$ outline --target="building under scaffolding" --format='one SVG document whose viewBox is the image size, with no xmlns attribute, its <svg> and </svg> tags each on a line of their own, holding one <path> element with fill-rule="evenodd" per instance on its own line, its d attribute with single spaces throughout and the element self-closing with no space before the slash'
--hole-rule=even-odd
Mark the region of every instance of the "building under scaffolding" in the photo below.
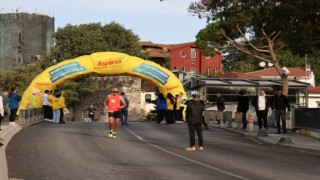
<svg viewBox="0 0 320 180">
<path fill-rule="evenodd" d="M 22 13 L 7 13 L 5 14 L 0 14 L 0 70 L 13 69 L 23 64 L 27 64 L 34 63 L 34 61 L 47 55 L 48 55 L 51 49 L 54 45 L 54 40 L 53 36 L 54 30 L 54 18 L 43 14 L 39 14 L 35 13 L 34 14 Z"/>
</svg>

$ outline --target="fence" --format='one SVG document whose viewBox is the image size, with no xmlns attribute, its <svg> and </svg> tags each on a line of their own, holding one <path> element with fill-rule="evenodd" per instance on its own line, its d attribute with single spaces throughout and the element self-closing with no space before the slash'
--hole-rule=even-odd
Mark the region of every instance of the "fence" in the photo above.
<svg viewBox="0 0 320 180">
<path fill-rule="evenodd" d="M 28 109 L 19 109 L 19 125 L 24 126 L 30 124 L 34 122 L 41 121 L 43 120 L 43 108 L 30 108 Z"/>
<path fill-rule="evenodd" d="M 211 124 L 215 124 L 216 121 L 219 121 L 220 126 L 224 126 L 223 121 L 227 123 L 227 127 L 230 128 L 232 127 L 232 122 L 236 122 L 237 124 L 236 128 L 241 130 L 242 122 L 242 113 L 238 112 L 228 111 L 230 110 L 224 111 L 225 112 L 210 109 L 206 109 L 204 112 L 204 116 L 206 121 L 210 122 Z M 293 129 L 294 127 L 295 119 L 297 118 L 295 115 L 295 107 L 291 107 L 293 113 L 288 117 L 286 119 L 286 128 L 289 129 Z M 270 109 L 268 112 L 268 118 L 267 116 L 268 122 L 268 126 L 272 127 L 276 127 L 275 113 Z M 255 111 L 249 110 L 246 115 L 245 114 L 248 124 L 249 122 L 249 114 L 253 114 L 253 119 L 252 119 L 254 124 L 257 124 L 257 119 Z M 318 120 L 316 125 L 314 124 L 308 123 L 313 127 L 318 127 L 319 130 L 320 128 L 320 120 Z M 307 125 L 301 125 L 304 127 Z M 304 119 L 299 117 L 298 117 L 300 119 Z M 301 122 L 303 123 L 301 124 L 307 124 L 305 123 Z M 320 113 L 320 108 L 319 110 L 318 108 L 319 112 Z M 320 114 L 317 115 L 320 117 Z M 280 124 L 282 124 L 281 121 Z"/>
<path fill-rule="evenodd" d="M 295 115 L 295 119 L 294 128 L 299 129 L 306 129 L 313 130 L 317 132 L 320 132 L 320 108 L 298 108 L 294 110 Z"/>
</svg>

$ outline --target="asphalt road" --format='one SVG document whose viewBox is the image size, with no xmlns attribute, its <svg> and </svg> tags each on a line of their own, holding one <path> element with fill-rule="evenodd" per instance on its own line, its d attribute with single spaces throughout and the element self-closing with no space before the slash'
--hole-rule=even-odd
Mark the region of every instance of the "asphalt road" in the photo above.
<svg viewBox="0 0 320 180">
<path fill-rule="evenodd" d="M 13 137 L 6 149 L 7 160 L 10 178 L 29 180 L 136 180 L 175 180 L 186 179 L 190 180 L 235 179 L 309 179 L 319 179 L 320 171 L 320 155 L 289 149 L 261 144 L 219 128 L 214 128 L 204 131 L 204 151 L 186 151 L 185 149 L 189 144 L 187 124 L 157 125 L 153 123 L 146 123 L 132 122 L 131 126 L 119 128 L 117 139 L 111 139 L 106 136 L 108 132 L 106 123 L 91 123 L 71 122 L 61 125 L 42 122 L 23 129 Z"/>
</svg>

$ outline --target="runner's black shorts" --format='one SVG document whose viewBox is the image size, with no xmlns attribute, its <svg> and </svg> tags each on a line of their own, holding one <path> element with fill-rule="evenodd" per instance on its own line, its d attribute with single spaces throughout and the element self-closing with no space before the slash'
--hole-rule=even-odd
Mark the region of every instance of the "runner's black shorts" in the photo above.
<svg viewBox="0 0 320 180">
<path fill-rule="evenodd" d="M 115 111 L 113 112 L 108 112 L 108 117 L 112 117 L 116 119 L 116 118 L 120 118 L 121 116 L 121 111 Z"/>
</svg>

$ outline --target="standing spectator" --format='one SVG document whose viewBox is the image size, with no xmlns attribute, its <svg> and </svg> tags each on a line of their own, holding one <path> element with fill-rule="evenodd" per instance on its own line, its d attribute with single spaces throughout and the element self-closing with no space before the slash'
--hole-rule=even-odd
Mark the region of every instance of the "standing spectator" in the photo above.
<svg viewBox="0 0 320 180">
<path fill-rule="evenodd" d="M 4 116 L 6 116 L 9 112 L 10 111 L 9 108 L 9 104 L 8 91 L 4 89 L 3 83 L 2 85 L 0 82 L 0 96 L 2 97 L 4 110 Z"/>
<path fill-rule="evenodd" d="M 3 99 L 1 95 L 0 98 L 0 132 L 2 130 L 1 127 L 2 120 L 4 119 L 4 112 Z"/>
<path fill-rule="evenodd" d="M 9 126 L 14 126 L 16 125 L 15 120 L 17 112 L 19 107 L 19 103 L 20 99 L 21 99 L 19 95 L 17 95 L 17 90 L 14 86 L 13 88 L 12 86 L 11 91 L 9 95 L 9 105 L 10 111 L 9 122 L 10 120 Z"/>
<path fill-rule="evenodd" d="M 44 113 L 44 119 L 45 121 L 49 121 L 50 120 L 49 116 L 50 118 L 49 114 L 50 110 L 49 109 L 49 90 L 45 90 L 44 94 L 42 96 L 42 102 Z"/>
<path fill-rule="evenodd" d="M 65 121 L 63 120 L 64 116 L 64 108 L 66 107 L 65 102 L 65 94 L 63 91 L 58 99 L 59 103 L 58 102 L 59 106 L 60 114 L 60 119 L 59 123 L 61 124 L 65 124 Z"/>
<path fill-rule="evenodd" d="M 87 110 L 87 114 L 90 119 L 90 122 L 94 121 L 94 117 L 96 109 L 92 106 L 94 105 L 90 105 L 90 106 Z"/>
<path fill-rule="evenodd" d="M 240 90 L 239 93 L 237 108 L 237 112 L 242 112 L 242 122 L 243 126 L 242 129 L 246 129 L 247 125 L 247 123 L 246 114 L 249 109 L 249 97 L 247 96 L 245 96 L 245 92 L 244 90 Z"/>
<path fill-rule="evenodd" d="M 108 136 L 111 138 L 116 138 L 116 132 L 119 127 L 121 113 L 121 109 L 127 105 L 123 98 L 118 94 L 119 92 L 118 88 L 113 88 L 112 90 L 112 94 L 107 95 L 107 96 L 104 101 L 105 108 L 109 109 L 108 110 L 109 123 L 109 127 L 110 131 Z M 121 106 L 121 102 L 123 103 Z"/>
<path fill-rule="evenodd" d="M 59 99 L 61 95 L 62 94 L 55 94 L 51 96 L 52 105 L 53 113 L 53 123 L 58 124 L 59 124 L 60 120 L 60 111 L 59 107 L 60 107 L 59 103 Z"/>
<path fill-rule="evenodd" d="M 186 99 L 184 97 L 182 92 L 179 93 L 179 97 L 181 100 L 181 104 L 179 108 L 179 113 L 180 121 L 183 122 L 184 121 L 183 114 L 184 109 L 185 105 L 185 103 Z"/>
<path fill-rule="evenodd" d="M 167 122 L 166 116 L 167 106 L 167 101 L 163 94 L 161 93 L 159 93 L 156 102 L 157 119 L 157 124 L 159 124 L 165 119 L 166 124 Z"/>
<path fill-rule="evenodd" d="M 176 106 L 176 100 L 174 96 L 170 93 L 168 93 L 167 96 L 167 112 L 166 116 L 167 120 L 167 124 L 174 124 L 175 122 L 174 110 L 174 106 Z"/>
<path fill-rule="evenodd" d="M 217 109 L 218 111 L 222 111 L 222 113 L 225 109 L 225 103 L 224 98 L 223 98 L 221 93 L 219 92 L 218 91 L 216 95 L 217 97 Z M 217 124 L 220 124 L 220 120 L 217 120 Z"/>
<path fill-rule="evenodd" d="M 176 100 L 176 105 L 174 107 L 174 113 L 176 122 L 181 122 L 180 107 L 182 103 L 181 98 L 180 100 L 179 94 L 176 94 L 175 98 Z"/>
<path fill-rule="evenodd" d="M 268 110 L 270 105 L 268 97 L 266 95 L 264 90 L 260 90 L 258 95 L 253 98 L 252 103 L 252 104 L 254 107 L 257 115 L 259 128 L 260 130 L 262 127 L 262 121 L 263 119 L 264 128 L 267 129 L 268 129 L 267 118 Z"/>
<path fill-rule="evenodd" d="M 49 111 L 48 113 L 48 117 L 50 122 L 53 122 L 53 98 L 55 97 L 54 92 L 55 94 L 54 90 L 50 90 L 49 92 L 49 96 L 48 98 L 49 102 L 49 106 L 48 111 Z"/>
<path fill-rule="evenodd" d="M 121 124 L 124 125 L 128 125 L 126 126 L 130 125 L 128 123 L 128 111 L 129 101 L 125 94 L 125 92 L 121 92 L 121 95 L 125 102 L 126 102 L 127 106 L 124 106 L 121 110 L 121 118 L 120 116 Z M 122 102 L 121 105 L 123 106 Z"/>
<path fill-rule="evenodd" d="M 277 88 L 276 93 L 273 97 L 272 96 L 271 103 L 270 102 L 272 110 L 275 112 L 276 121 L 277 125 L 278 133 L 279 135 L 281 133 L 280 128 L 281 130 L 280 123 L 280 119 L 281 117 L 283 133 L 285 133 L 287 132 L 286 127 L 286 122 L 285 118 L 286 112 L 286 107 L 290 113 L 290 111 L 291 111 L 289 102 L 286 96 L 282 94 L 282 90 Z"/>
<path fill-rule="evenodd" d="M 209 129 L 209 127 L 206 121 L 204 116 L 202 116 L 202 124 L 203 124 L 205 129 Z M 192 95 L 195 94 L 199 95 L 197 91 L 192 91 L 191 93 L 191 97 L 192 99 L 189 99 L 184 103 L 187 104 L 192 101 L 193 101 L 193 100 Z M 205 102 L 204 101 L 199 99 L 199 102 L 204 106 L 205 106 Z"/>
<path fill-rule="evenodd" d="M 190 142 L 190 146 L 186 148 L 186 150 L 191 151 L 192 151 L 196 150 L 195 145 L 195 132 L 197 133 L 199 144 L 199 150 L 203 150 L 203 141 L 202 128 L 202 124 L 203 112 L 205 108 L 203 103 L 201 103 L 199 99 L 199 95 L 197 93 L 193 93 L 192 96 L 193 97 L 192 101 L 189 101 L 187 105 L 186 114 L 186 120 L 188 123 L 189 134 Z"/>
</svg>

